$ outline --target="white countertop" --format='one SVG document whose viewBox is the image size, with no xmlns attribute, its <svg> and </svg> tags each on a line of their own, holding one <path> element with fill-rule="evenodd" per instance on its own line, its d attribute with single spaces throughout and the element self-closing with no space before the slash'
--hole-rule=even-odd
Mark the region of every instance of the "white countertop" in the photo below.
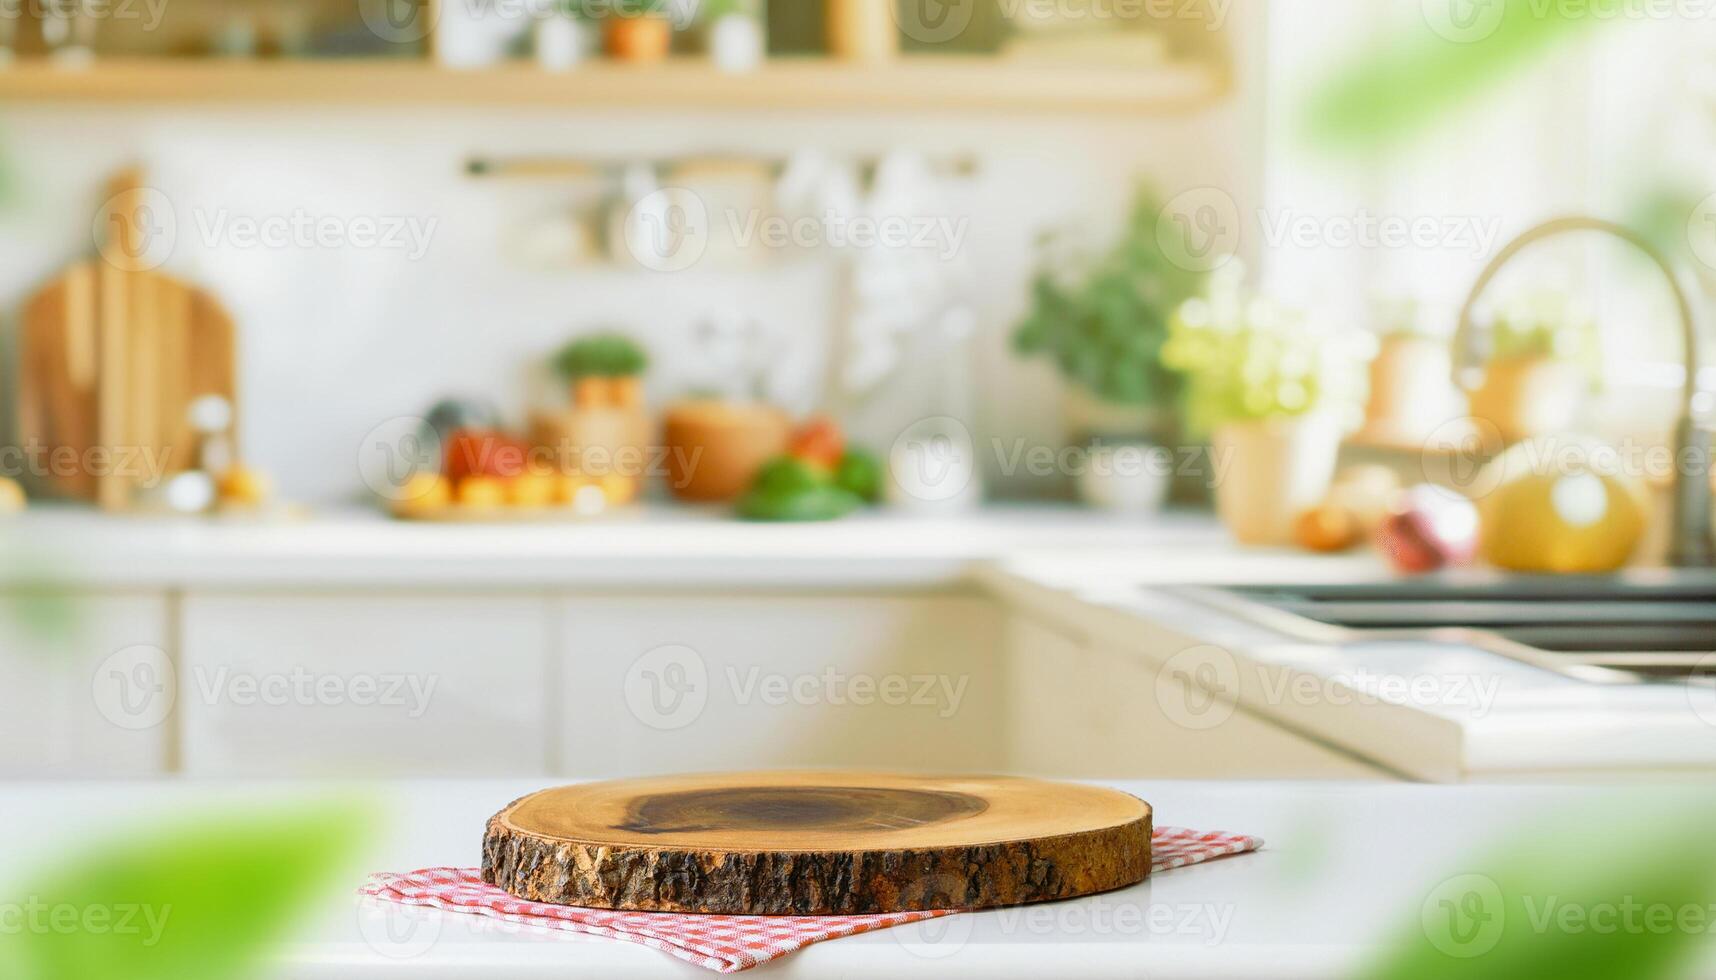
<svg viewBox="0 0 1716 980">
<path fill-rule="evenodd" d="M 882 509 L 827 523 L 780 525 L 736 521 L 726 511 L 654 505 L 587 522 L 438 524 L 395 521 L 373 510 L 332 510 L 293 520 L 217 519 L 110 516 L 84 509 L 37 507 L 0 525 L 0 584 L 66 584 L 89 588 L 452 587 L 533 587 L 924 588 L 966 584 L 979 563 L 1017 554 L 1084 552 L 1173 558 L 1163 568 L 1184 568 L 1186 558 L 1219 556 L 1226 565 L 1254 561 L 1207 514 L 1130 519 L 1064 506 L 991 508 L 956 517 L 916 517 Z M 1294 566 L 1341 565 L 1343 561 L 1284 553 Z"/>
<path fill-rule="evenodd" d="M 1421 643 L 1341 647 L 1300 642 L 1157 590 L 1165 584 L 1377 581 L 1391 574 L 1374 555 L 1325 556 L 1238 547 L 1207 514 L 1128 519 L 1066 506 L 988 508 L 960 517 L 922 518 L 881 510 L 826 524 L 775 525 L 738 522 L 719 511 L 657 506 L 587 523 L 446 525 L 398 522 L 372 511 L 334 511 L 295 521 L 209 520 L 105 516 L 85 509 L 38 508 L 0 525 L 0 587 L 50 585 L 89 589 L 323 591 L 333 589 L 500 591 L 536 590 L 918 592 L 948 589 L 983 591 L 1020 612 L 1058 623 L 1071 633 L 1144 658 L 1158 671 L 1175 669 L 1166 660 L 1192 648 L 1213 646 L 1220 651 L 1217 699 L 1409 777 L 1438 781 L 1515 778 L 1548 770 L 1571 777 L 1677 773 L 1705 778 L 1716 765 L 1716 693 L 1672 685 L 1605 687 L 1528 667 L 1464 646 Z"/>
<path fill-rule="evenodd" d="M 1484 853 L 1497 838 L 1532 827 L 1543 814 L 1574 811 L 1600 791 L 1542 787 L 1147 782 L 1113 784 L 1154 804 L 1158 824 L 1250 833 L 1266 839 L 1264 851 L 1159 874 L 1132 889 L 1028 910 L 994 910 L 819 944 L 758 970 L 757 977 L 1151 977 L 1155 978 L 1326 977 L 1346 975 L 1416 928 L 1431 890 L 1454 875 L 1485 873 Z M 279 976 L 296 980 L 357 980 L 398 977 L 486 980 L 713 976 L 654 950 L 604 939 L 538 934 L 468 916 L 403 909 L 345 893 L 327 896 L 312 926 L 279 954 Z M 91 834 L 118 833 L 216 803 L 264 805 L 272 798 L 302 801 L 314 792 L 301 784 L 69 783 L 7 785 L 0 792 L 0 885 L 11 883 Z M 384 803 L 383 830 L 353 874 L 353 889 L 364 871 L 476 865 L 483 821 L 507 802 L 541 785 L 513 780 L 385 784 L 362 789 Z M 1630 807 L 1651 791 L 1626 789 Z M 1706 958 L 1703 976 L 1716 976 L 1716 964 Z"/>
<path fill-rule="evenodd" d="M 1716 688 L 1674 683 L 1603 685 L 1544 670 L 1458 642 L 1357 640 L 1345 643 L 1312 642 L 1282 633 L 1161 586 L 1209 582 L 1274 584 L 1363 580 L 1363 565 L 1284 559 L 1231 564 L 1220 577 L 1208 574 L 1222 558 L 1187 559 L 1166 570 L 1159 563 L 1123 555 L 1078 557 L 1025 554 L 996 562 L 982 572 L 985 583 L 1015 609 L 1033 613 L 1093 642 L 1138 656 L 1156 670 L 1198 685 L 1219 705 L 1215 714 L 1184 720 L 1193 727 L 1219 723 L 1219 712 L 1245 711 L 1411 778 L 1443 782 L 1537 778 L 1548 772 L 1567 779 L 1682 778 L 1707 781 L 1716 769 Z"/>
</svg>

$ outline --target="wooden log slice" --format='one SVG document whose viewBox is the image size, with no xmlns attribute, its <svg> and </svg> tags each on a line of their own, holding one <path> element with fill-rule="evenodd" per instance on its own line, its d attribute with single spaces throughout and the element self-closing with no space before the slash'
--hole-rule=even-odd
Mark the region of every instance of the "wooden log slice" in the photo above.
<svg viewBox="0 0 1716 980">
<path fill-rule="evenodd" d="M 974 909 L 1072 898 L 1135 884 L 1149 874 L 1152 809 L 1125 793 L 1098 788 L 1003 777 L 928 777 L 866 773 L 787 772 L 696 775 L 594 783 L 547 790 L 517 800 L 488 821 L 483 847 L 483 879 L 527 900 L 614 910 L 780 915 L 862 914 L 931 909 Z"/>
</svg>

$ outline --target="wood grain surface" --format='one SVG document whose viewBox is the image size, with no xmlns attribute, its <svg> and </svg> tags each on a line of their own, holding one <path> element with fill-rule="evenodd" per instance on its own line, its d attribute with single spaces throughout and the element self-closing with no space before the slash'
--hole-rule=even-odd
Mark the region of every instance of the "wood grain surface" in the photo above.
<svg viewBox="0 0 1716 980">
<path fill-rule="evenodd" d="M 1149 873 L 1151 810 L 1145 802 L 1113 790 L 1006 777 L 916 776 L 877 773 L 789 772 L 714 774 L 594 783 L 548 790 L 517 800 L 490 819 L 483 843 L 484 879 L 528 900 L 607 909 L 738 914 L 858 914 L 929 909 L 973 909 L 1071 898 L 1135 884 Z"/>
</svg>

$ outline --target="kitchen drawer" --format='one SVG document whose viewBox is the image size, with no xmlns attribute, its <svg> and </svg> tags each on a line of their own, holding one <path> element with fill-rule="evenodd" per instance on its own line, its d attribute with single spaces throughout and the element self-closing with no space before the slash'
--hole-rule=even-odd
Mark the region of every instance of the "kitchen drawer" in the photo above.
<svg viewBox="0 0 1716 980">
<path fill-rule="evenodd" d="M 10 776 L 52 776 L 143 775 L 162 771 L 166 765 L 173 704 L 173 690 L 165 597 L 43 593 L 0 593 L 0 765 L 0 773 Z"/>
<path fill-rule="evenodd" d="M 559 765 L 566 773 L 613 776 L 675 771 L 830 766 L 920 769 L 994 770 L 1001 762 L 1002 679 L 999 660 L 999 613 L 989 600 L 960 597 L 904 597 L 682 596 L 566 600 L 560 609 L 563 657 Z"/>
<path fill-rule="evenodd" d="M 1029 618 L 1015 616 L 1008 624 L 1007 661 L 1010 670 L 1009 753 L 1013 767 L 1023 772 L 1064 778 L 1279 779 L 1385 779 L 1389 775 L 1351 756 L 1246 713 L 1207 702 L 1202 691 L 1188 691 L 1181 679 L 1161 672 L 1135 653 L 1070 636 Z"/>
<path fill-rule="evenodd" d="M 550 650 L 549 607 L 546 599 L 436 596 L 240 596 L 193 594 L 185 598 L 182 613 L 183 654 L 179 672 L 183 770 L 197 775 L 523 775 L 545 773 L 549 739 L 545 688 Z"/>
</svg>

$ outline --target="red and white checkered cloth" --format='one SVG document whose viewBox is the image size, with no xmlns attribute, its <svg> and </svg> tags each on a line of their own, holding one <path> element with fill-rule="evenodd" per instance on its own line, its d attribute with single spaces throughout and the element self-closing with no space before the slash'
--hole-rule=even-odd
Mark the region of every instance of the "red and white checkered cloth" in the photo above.
<svg viewBox="0 0 1716 980">
<path fill-rule="evenodd" d="M 595 935 L 642 944 L 719 973 L 741 972 L 814 943 L 954 914 L 954 910 L 847 916 L 752 916 L 619 912 L 524 901 L 483 882 L 479 869 L 432 868 L 401 874 L 373 874 L 359 893 L 403 905 L 423 906 L 567 932 Z M 1244 835 L 1161 827 L 1153 829 L 1152 874 L 1261 848 L 1262 840 Z"/>
</svg>

